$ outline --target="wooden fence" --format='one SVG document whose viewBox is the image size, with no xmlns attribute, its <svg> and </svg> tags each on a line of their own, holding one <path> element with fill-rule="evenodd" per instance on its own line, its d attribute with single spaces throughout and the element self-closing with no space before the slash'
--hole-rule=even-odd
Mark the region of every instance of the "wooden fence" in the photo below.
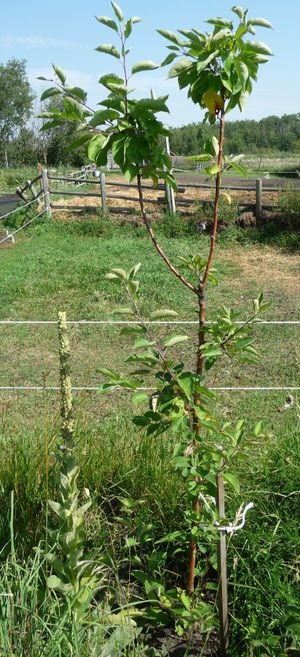
<svg viewBox="0 0 300 657">
<path fill-rule="evenodd" d="M 92 165 L 70 176 L 55 175 L 41 167 L 40 175 L 31 181 L 27 181 L 25 186 L 16 190 L 17 194 L 26 202 L 33 200 L 39 201 L 40 196 L 45 195 L 45 204 L 48 217 L 52 215 L 52 210 L 71 211 L 94 211 L 101 210 L 116 213 L 133 213 L 134 206 L 126 205 L 126 201 L 132 203 L 138 204 L 137 185 L 117 180 L 112 177 L 107 178 L 103 172 L 98 171 Z M 173 191 L 164 183 L 156 185 L 145 183 L 143 187 L 146 205 L 155 205 L 166 208 L 173 213 L 178 209 L 183 210 L 195 205 L 212 206 L 212 199 L 189 198 L 189 191 L 195 193 L 195 190 L 213 191 L 213 185 L 206 183 L 189 183 L 179 186 L 175 197 Z M 239 207 L 242 211 L 249 210 L 255 213 L 257 219 L 261 219 L 263 210 L 270 210 L 279 207 L 274 203 L 263 203 L 264 192 L 273 193 L 285 191 L 285 187 L 263 186 L 263 179 L 257 179 L 254 185 L 246 185 L 228 184 L 222 185 L 222 190 L 229 191 L 252 192 L 254 197 L 252 202 L 239 202 Z M 91 204 L 73 205 L 61 202 L 64 197 L 68 198 L 75 197 L 94 200 Z M 95 188 L 88 191 L 79 191 L 78 187 L 83 185 L 91 185 Z M 147 191 L 157 192 L 158 196 L 147 197 Z M 113 200 L 122 201 L 121 205 L 114 205 Z M 66 189 L 66 185 L 71 185 L 73 189 Z M 117 189 L 117 193 L 113 190 Z"/>
</svg>

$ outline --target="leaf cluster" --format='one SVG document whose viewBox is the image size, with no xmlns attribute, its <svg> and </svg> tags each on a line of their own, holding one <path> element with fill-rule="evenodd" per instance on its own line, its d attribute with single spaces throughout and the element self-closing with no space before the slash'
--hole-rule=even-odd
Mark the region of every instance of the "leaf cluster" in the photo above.
<svg viewBox="0 0 300 657">
<path fill-rule="evenodd" d="M 151 178 L 157 184 L 160 178 L 175 188 L 175 182 L 171 172 L 171 164 L 170 159 L 162 143 L 162 138 L 170 133 L 157 117 L 157 113 L 169 113 L 166 103 L 167 96 L 156 98 L 152 92 L 150 97 L 139 99 L 132 98 L 133 89 L 129 85 L 130 79 L 139 72 L 157 69 L 159 65 L 152 61 L 143 60 L 134 64 L 129 74 L 127 67 L 127 57 L 130 51 L 127 46 L 127 42 L 132 32 L 134 24 L 140 21 L 140 17 L 132 17 L 125 21 L 121 8 L 115 2 L 111 2 L 115 17 L 101 16 L 96 17 L 100 23 L 118 35 L 119 44 L 103 43 L 95 49 L 120 61 L 121 75 L 112 72 L 101 76 L 98 82 L 107 93 L 106 97 L 99 102 L 100 109 L 94 111 L 86 105 L 86 92 L 78 87 L 67 86 L 66 77 L 62 69 L 53 65 L 55 76 L 54 84 L 42 94 L 42 100 L 59 95 L 63 97 L 63 112 L 56 109 L 41 113 L 41 118 L 48 119 L 42 128 L 46 131 L 67 121 L 77 125 L 77 135 L 70 148 L 86 145 L 88 158 L 100 166 L 106 166 L 108 154 L 111 150 L 115 161 L 129 181 L 136 177 Z"/>
<path fill-rule="evenodd" d="M 187 88 L 189 97 L 196 103 L 206 110 L 205 120 L 214 123 L 221 110 L 228 112 L 237 106 L 242 111 L 247 98 L 252 90 L 253 81 L 256 81 L 259 65 L 267 62 L 272 54 L 270 48 L 264 43 L 247 39 L 251 35 L 255 35 L 256 27 L 271 28 L 271 24 L 263 18 L 248 18 L 248 10 L 244 10 L 238 6 L 233 6 L 232 11 L 239 17 L 239 24 L 235 26 L 233 20 L 219 17 L 210 19 L 206 22 L 213 27 L 213 32 L 202 32 L 197 29 L 180 29 L 177 34 L 166 30 L 157 30 L 170 43 L 167 47 L 171 52 L 161 65 L 165 66 L 173 63 L 169 73 L 169 78 L 177 78 L 180 89 Z"/>
</svg>

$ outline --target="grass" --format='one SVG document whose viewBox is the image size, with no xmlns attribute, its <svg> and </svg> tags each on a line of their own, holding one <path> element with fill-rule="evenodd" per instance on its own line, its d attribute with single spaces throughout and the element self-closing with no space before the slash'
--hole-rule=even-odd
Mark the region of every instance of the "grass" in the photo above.
<svg viewBox="0 0 300 657">
<path fill-rule="evenodd" d="M 259 418 L 265 421 L 268 439 L 250 451 L 235 466 L 243 485 L 241 497 L 227 493 L 228 516 L 232 518 L 242 499 L 256 503 L 244 530 L 229 542 L 229 557 L 232 657 L 250 657 L 264 653 L 277 657 L 292 644 L 288 624 L 289 606 L 299 604 L 298 578 L 299 574 L 299 412 L 296 393 L 291 409 L 281 411 L 286 395 L 280 392 L 220 393 L 216 402 L 220 413 L 227 418 L 245 417 L 250 427 Z M 193 319 L 194 303 L 157 257 L 142 228 L 117 227 L 99 217 L 98 220 L 43 221 L 28 230 L 14 245 L 1 249 L 0 319 L 57 319 L 58 310 L 66 310 L 69 319 L 110 319 L 114 307 L 122 302 L 117 288 L 105 281 L 104 274 L 113 266 L 127 267 L 141 260 L 141 281 L 145 310 L 167 307 L 177 310 L 181 319 Z M 81 464 L 81 485 L 90 488 L 93 503 L 87 530 L 87 546 L 100 548 L 106 556 L 117 580 L 128 581 L 134 552 L 129 559 L 124 540 L 139 527 L 149 527 L 149 538 L 139 551 L 143 558 L 153 550 L 157 539 L 184 524 L 181 482 L 171 465 L 174 436 L 145 439 L 131 424 L 132 413 L 136 411 L 126 393 L 103 397 L 94 392 L 75 395 L 77 453 Z M 29 572 L 42 572 L 30 556 L 33 547 L 46 540 L 45 525 L 48 498 L 54 499 L 56 489 L 56 465 L 52 457 L 59 439 L 59 399 L 56 393 L 1 393 L 0 412 L 0 544 L 3 548 L 0 570 L 0 585 L 3 593 L 11 593 L 14 579 L 24 582 L 26 596 L 18 608 L 28 611 L 26 619 L 5 607 L 5 618 L 14 623 L 18 642 L 8 649 L 0 633 L 0 656 L 18 654 L 30 657 L 43 653 L 39 645 L 22 643 L 23 627 L 30 627 L 29 636 L 38 640 L 41 622 L 51 629 L 51 607 L 46 611 L 34 599 L 35 584 L 29 589 Z M 216 305 L 224 303 L 235 307 L 245 318 L 253 296 L 263 290 L 272 304 L 268 317 L 272 319 L 300 319 L 299 260 L 296 254 L 256 241 L 253 234 L 230 230 L 220 235 L 216 261 L 220 284 L 209 291 L 208 310 L 211 319 Z M 1 385 L 58 385 L 57 339 L 55 327 L 1 326 Z M 230 367 L 224 361 L 223 369 L 212 382 L 218 385 L 299 385 L 300 353 L 297 327 L 259 326 L 255 330 L 262 357 L 259 367 Z M 126 337 L 120 338 L 116 327 L 71 327 L 73 385 L 97 385 L 100 380 L 99 366 L 122 367 L 130 342 Z M 160 230 L 163 244 L 172 259 L 196 250 L 206 253 L 209 236 L 185 234 L 171 239 Z M 129 529 L 119 519 L 123 509 L 121 498 L 129 498 L 137 503 Z M 67 655 L 68 647 L 54 648 L 59 642 L 52 628 L 46 641 L 48 655 Z M 179 568 L 185 559 L 180 553 L 174 558 L 172 545 L 167 552 L 166 572 Z M 15 496 L 13 520 L 17 562 L 11 561 L 11 490 Z M 181 355 L 187 362 L 191 360 L 194 331 L 189 327 L 190 340 Z M 79 657 L 97 653 L 83 641 L 73 654 Z M 149 654 L 149 649 L 138 642 L 131 655 Z M 65 626 L 70 635 L 69 619 L 64 619 Z M 184 573 L 176 583 L 184 586 Z"/>
</svg>

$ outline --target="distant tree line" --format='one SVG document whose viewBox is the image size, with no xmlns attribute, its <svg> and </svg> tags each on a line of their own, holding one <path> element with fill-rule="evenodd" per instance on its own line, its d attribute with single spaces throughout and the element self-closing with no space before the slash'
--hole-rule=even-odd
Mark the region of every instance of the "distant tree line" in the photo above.
<svg viewBox="0 0 300 657">
<path fill-rule="evenodd" d="M 51 109 L 61 101 L 51 98 L 41 107 L 27 79 L 25 60 L 12 59 L 0 65 L 0 166 L 11 166 L 34 165 L 38 162 L 52 166 L 62 165 L 80 166 L 86 162 L 84 148 L 77 151 L 69 151 L 68 147 L 73 138 L 75 127 L 71 124 L 53 128 L 43 132 L 39 131 L 42 125 L 41 120 L 36 118 L 42 109 Z M 262 153 L 267 151 L 300 152 L 300 113 L 280 117 L 270 116 L 259 121 L 248 120 L 229 122 L 226 127 L 226 153 Z M 204 141 L 217 131 L 214 127 L 200 123 L 192 123 L 181 127 L 171 128 L 170 141 L 171 151 L 178 155 L 192 155 L 202 152 Z"/>
<path fill-rule="evenodd" d="M 226 153 L 255 153 L 265 151 L 300 152 L 300 113 L 280 117 L 274 116 L 267 117 L 259 121 L 251 120 L 244 120 L 229 122 L 226 125 Z M 200 152 L 206 139 L 217 133 L 216 129 L 206 124 L 196 123 L 192 123 L 185 126 L 171 129 L 170 142 L 171 149 L 175 154 L 182 155 L 192 155 Z"/>
</svg>

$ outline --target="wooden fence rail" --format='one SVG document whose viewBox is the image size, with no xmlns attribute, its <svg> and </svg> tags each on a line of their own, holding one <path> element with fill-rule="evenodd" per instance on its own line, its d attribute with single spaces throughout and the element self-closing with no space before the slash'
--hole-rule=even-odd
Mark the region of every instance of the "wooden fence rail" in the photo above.
<svg viewBox="0 0 300 657">
<path fill-rule="evenodd" d="M 53 175 L 43 168 L 39 176 L 30 181 L 30 179 L 23 188 L 19 188 L 15 191 L 24 201 L 29 202 L 28 193 L 32 197 L 29 199 L 39 201 L 40 195 L 45 194 L 45 205 L 49 218 L 54 210 L 88 211 L 101 209 L 111 212 L 128 213 L 132 212 L 133 207 L 122 205 L 118 207 L 109 202 L 115 200 L 139 203 L 138 195 L 134 196 L 129 191 L 137 189 L 135 184 L 112 179 L 107 180 L 103 172 L 97 172 L 93 178 L 88 176 L 95 171 L 91 167 L 87 167 L 85 172 L 79 171 L 80 177 L 73 174 L 69 176 L 64 176 Z M 161 196 L 145 199 L 146 203 L 160 207 L 165 206 L 171 212 L 175 212 L 177 207 L 186 208 L 196 204 L 206 207 L 212 206 L 212 200 L 206 199 L 188 198 L 188 189 L 213 190 L 213 185 L 206 183 L 195 183 L 179 184 L 176 199 L 168 194 L 165 183 L 160 183 L 156 186 L 145 182 L 143 186 L 143 192 L 151 191 L 162 192 Z M 243 210 L 253 210 L 260 221 L 264 210 L 271 210 L 277 207 L 276 203 L 263 203 L 264 192 L 273 193 L 285 191 L 284 187 L 277 187 L 272 185 L 264 186 L 262 178 L 255 181 L 255 186 L 244 186 L 236 184 L 223 184 L 220 189 L 229 191 L 252 192 L 256 197 L 251 201 L 241 201 L 238 206 Z M 74 197 L 91 198 L 100 199 L 100 203 L 93 205 L 69 205 L 61 203 L 57 197 Z M 74 189 L 55 189 L 52 182 L 74 184 Z M 81 184 L 95 185 L 95 190 L 89 191 L 81 191 L 77 190 L 79 179 Z M 113 188 L 120 189 L 120 193 L 113 194 L 109 192 Z M 127 189 L 130 194 L 125 194 Z M 55 196 L 58 201 L 53 201 Z"/>
</svg>

